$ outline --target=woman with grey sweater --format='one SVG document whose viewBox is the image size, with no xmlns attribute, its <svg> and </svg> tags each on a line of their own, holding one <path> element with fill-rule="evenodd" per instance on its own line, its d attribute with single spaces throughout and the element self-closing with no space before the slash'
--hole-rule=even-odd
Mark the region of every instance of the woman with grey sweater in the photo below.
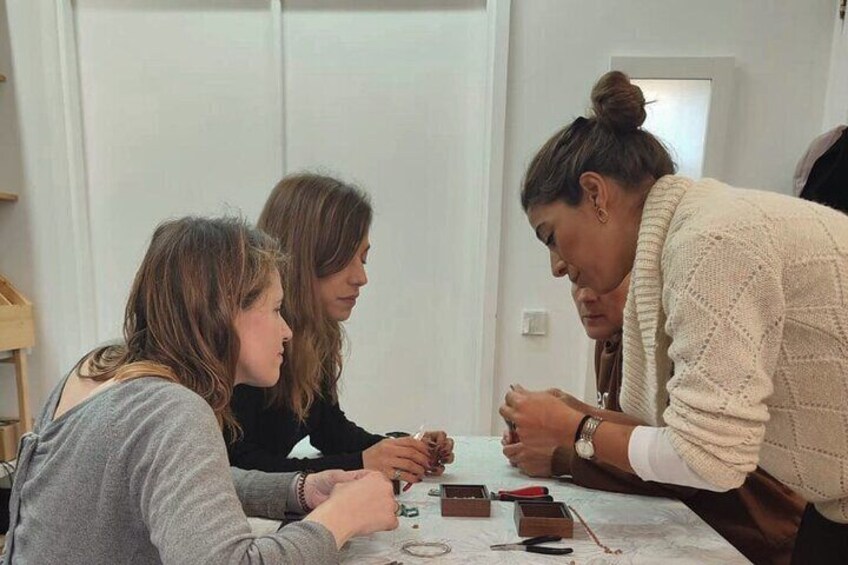
<svg viewBox="0 0 848 565">
<path fill-rule="evenodd" d="M 322 564 L 338 562 L 338 550 L 350 537 L 397 527 L 391 483 L 376 471 L 331 471 L 310 475 L 230 470 L 222 434 L 240 433 L 228 406 L 234 385 L 270 386 L 278 379 L 284 344 L 292 334 L 279 312 L 283 294 L 279 274 L 280 254 L 274 240 L 236 220 L 185 218 L 159 226 L 135 279 L 126 310 L 123 344 L 99 348 L 84 356 L 52 393 L 32 432 L 22 438 L 10 509 L 11 521 L 3 564 L 188 563 L 283 563 Z M 252 533 L 245 514 L 282 519 L 288 514 L 306 514 L 303 520 L 261 537 Z"/>
</svg>

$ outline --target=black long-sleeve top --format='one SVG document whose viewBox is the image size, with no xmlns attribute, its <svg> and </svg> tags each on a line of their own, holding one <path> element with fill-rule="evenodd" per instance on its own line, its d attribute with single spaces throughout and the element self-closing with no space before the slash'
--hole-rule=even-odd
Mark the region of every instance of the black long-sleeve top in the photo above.
<svg viewBox="0 0 848 565">
<path fill-rule="evenodd" d="M 328 394 L 315 398 L 305 422 L 301 422 L 290 408 L 267 407 L 262 389 L 240 384 L 234 390 L 231 407 L 237 420 L 242 427 L 243 435 L 228 447 L 230 462 L 235 467 L 269 472 L 318 471 L 329 469 L 355 470 L 363 468 L 362 452 L 382 440 L 383 436 L 369 433 L 346 418 L 338 403 L 331 400 Z M 308 434 L 312 446 L 323 454 L 318 458 L 290 458 L 289 454 L 296 444 Z"/>
</svg>

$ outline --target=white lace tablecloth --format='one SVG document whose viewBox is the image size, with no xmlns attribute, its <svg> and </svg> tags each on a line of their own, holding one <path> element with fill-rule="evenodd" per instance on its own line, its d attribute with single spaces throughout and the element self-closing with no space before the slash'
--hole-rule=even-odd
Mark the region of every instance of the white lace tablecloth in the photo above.
<svg viewBox="0 0 848 565">
<path fill-rule="evenodd" d="M 510 466 L 501 453 L 500 438 L 488 437 L 456 437 L 456 461 L 442 477 L 426 479 L 398 497 L 403 504 L 419 507 L 420 517 L 401 519 L 397 530 L 354 539 L 342 549 L 342 562 L 381 565 L 397 560 L 405 564 L 446 563 L 487 564 L 632 564 L 728 564 L 750 562 L 682 503 L 674 500 L 593 491 L 555 480 L 529 479 Z M 564 542 L 574 549 L 574 553 L 566 556 L 547 556 L 517 552 L 491 551 L 489 545 L 519 541 L 513 516 L 514 503 L 492 501 L 491 518 L 444 518 L 440 516 L 439 498 L 427 496 L 428 489 L 442 483 L 486 484 L 492 491 L 536 484 L 546 485 L 556 500 L 565 502 L 577 510 L 602 542 L 614 550 L 621 549 L 620 555 L 607 554 L 594 543 L 575 517 L 574 538 Z M 416 558 L 405 554 L 400 549 L 403 543 L 410 540 L 444 542 L 452 546 L 451 554 L 435 559 Z M 274 531 L 278 523 L 266 520 L 251 519 L 255 531 Z"/>
</svg>

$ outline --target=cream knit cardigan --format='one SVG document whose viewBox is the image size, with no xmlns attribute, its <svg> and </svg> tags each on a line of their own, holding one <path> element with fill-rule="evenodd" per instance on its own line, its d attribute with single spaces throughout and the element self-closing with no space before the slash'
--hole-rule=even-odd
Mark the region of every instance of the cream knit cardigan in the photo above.
<svg viewBox="0 0 848 565">
<path fill-rule="evenodd" d="M 733 188 L 710 179 L 696 181 L 667 175 L 652 187 L 644 207 L 624 322 L 621 403 L 623 410 L 654 426 L 667 426 L 672 445 L 685 462 L 706 481 L 724 489 L 737 488 L 757 464 L 814 504 L 823 515 L 837 522 L 848 523 L 848 216 L 816 204 L 773 193 Z"/>
</svg>

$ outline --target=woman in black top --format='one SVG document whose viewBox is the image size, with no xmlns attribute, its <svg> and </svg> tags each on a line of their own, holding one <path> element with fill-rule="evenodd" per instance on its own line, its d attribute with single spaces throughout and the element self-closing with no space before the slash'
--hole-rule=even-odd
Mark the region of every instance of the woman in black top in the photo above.
<svg viewBox="0 0 848 565">
<path fill-rule="evenodd" d="M 333 178 L 311 174 L 301 174 L 286 177 L 274 188 L 265 205 L 258 223 L 259 227 L 279 240 L 289 259 L 282 273 L 287 291 L 282 312 L 294 330 L 294 339 L 286 345 L 287 362 L 281 367 L 281 379 L 273 389 L 237 387 L 231 404 L 244 433 L 230 448 L 230 461 L 237 467 L 270 471 L 321 470 L 330 468 L 379 470 L 390 478 L 416 483 L 426 474 L 440 474 L 453 459 L 453 441 L 443 432 L 426 432 L 421 440 L 410 438 L 391 439 L 369 433 L 348 420 L 338 404 L 337 384 L 342 370 L 343 321 L 349 318 L 362 286 L 367 284 L 365 266 L 370 245 L 368 237 L 372 214 L 368 197 L 357 189 Z M 312 445 L 323 453 L 318 459 L 289 458 L 292 447 L 308 434 Z"/>
</svg>

